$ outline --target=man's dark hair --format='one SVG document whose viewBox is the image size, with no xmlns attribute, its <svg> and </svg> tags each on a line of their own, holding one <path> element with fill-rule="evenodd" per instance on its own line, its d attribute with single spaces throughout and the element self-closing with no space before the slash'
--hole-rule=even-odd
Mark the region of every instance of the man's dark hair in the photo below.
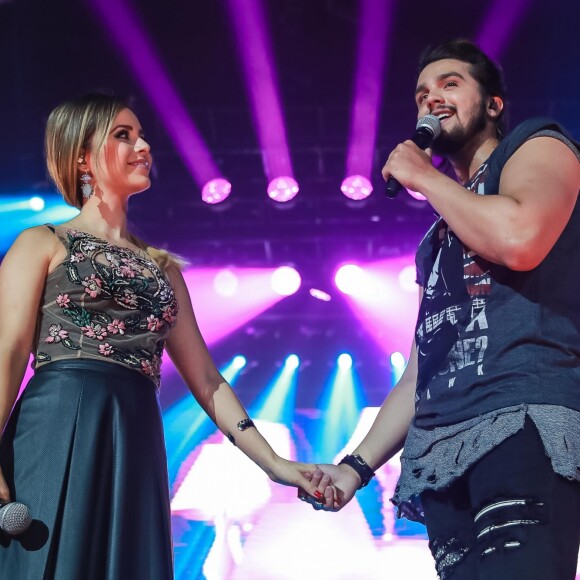
<svg viewBox="0 0 580 580">
<path fill-rule="evenodd" d="M 494 96 L 500 97 L 504 102 L 504 108 L 495 120 L 495 130 L 497 139 L 502 139 L 504 135 L 506 114 L 506 89 L 503 78 L 501 67 L 491 59 L 474 43 L 466 39 L 455 39 L 436 46 L 429 46 L 422 52 L 419 58 L 418 76 L 425 67 L 434 62 L 445 59 L 455 59 L 470 64 L 470 73 L 480 86 L 482 97 L 486 100 Z"/>
</svg>

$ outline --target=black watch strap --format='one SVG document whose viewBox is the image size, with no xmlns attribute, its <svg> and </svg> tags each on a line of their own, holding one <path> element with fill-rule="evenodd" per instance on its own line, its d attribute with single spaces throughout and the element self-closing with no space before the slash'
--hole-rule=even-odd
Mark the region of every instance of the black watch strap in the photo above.
<svg viewBox="0 0 580 580">
<path fill-rule="evenodd" d="M 349 466 L 357 472 L 361 479 L 361 483 L 359 489 L 366 486 L 375 475 L 374 471 L 370 467 L 362 457 L 358 454 L 346 455 L 338 464 L 345 464 Z"/>
</svg>

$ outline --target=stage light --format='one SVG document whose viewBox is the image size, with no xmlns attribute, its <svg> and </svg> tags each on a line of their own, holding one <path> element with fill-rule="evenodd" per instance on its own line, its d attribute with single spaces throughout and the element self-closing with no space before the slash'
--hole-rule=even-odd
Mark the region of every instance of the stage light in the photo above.
<svg viewBox="0 0 580 580">
<path fill-rule="evenodd" d="M 343 353 L 338 356 L 337 361 L 338 367 L 343 370 L 346 370 L 351 368 L 353 363 L 351 355 L 347 353 Z"/>
<path fill-rule="evenodd" d="M 289 266 L 282 266 L 274 271 L 271 278 L 271 284 L 272 288 L 278 295 L 285 296 L 289 296 L 295 293 L 300 288 L 301 280 L 299 273 L 293 268 Z"/>
<path fill-rule="evenodd" d="M 217 178 L 206 182 L 202 189 L 201 197 L 203 201 L 209 204 L 216 204 L 222 202 L 230 195 L 232 187 L 231 183 L 225 179 L 221 178 Z"/>
<path fill-rule="evenodd" d="M 242 355 L 239 355 L 235 356 L 232 362 L 233 366 L 233 368 L 238 370 L 243 368 L 247 363 L 247 358 Z"/>
<path fill-rule="evenodd" d="M 382 95 L 386 74 L 385 70 L 392 36 L 392 26 L 395 20 L 395 12 L 396 2 L 381 0 L 361 0 L 357 3 L 357 36 L 356 59 L 353 93 L 351 101 L 350 126 L 345 172 L 345 176 L 371 176 L 375 153 L 377 128 L 382 100 Z M 361 187 L 360 192 L 365 197 L 373 190 L 369 183 L 368 192 L 365 196 Z M 345 190 L 341 188 L 344 194 L 351 197 Z M 362 199 L 362 197 L 353 197 L 353 199 Z M 354 187 L 355 192 L 360 188 Z"/>
<path fill-rule="evenodd" d="M 293 354 L 288 356 L 285 362 L 281 367 L 275 377 L 262 390 L 257 398 L 250 406 L 249 412 L 251 416 L 257 419 L 291 425 L 295 410 L 297 382 L 299 373 L 298 369 L 300 361 L 297 355 Z"/>
<path fill-rule="evenodd" d="M 341 192 L 347 197 L 353 200 L 361 200 L 367 198 L 373 190 L 373 187 L 368 179 L 360 175 L 353 175 L 344 179 L 341 185 Z"/>
<path fill-rule="evenodd" d="M 406 189 L 407 193 L 415 199 L 421 201 L 427 201 L 427 198 L 420 193 L 407 188 Z"/>
<path fill-rule="evenodd" d="M 216 177 L 221 177 L 221 173 L 201 133 L 190 116 L 189 109 L 179 93 L 145 29 L 144 24 L 139 16 L 143 14 L 136 9 L 135 3 L 128 0 L 88 0 L 87 4 L 93 9 L 106 30 L 108 40 L 111 45 L 116 44 L 120 54 L 139 83 L 163 123 L 164 129 L 171 139 L 185 166 L 199 188 Z"/>
<path fill-rule="evenodd" d="M 290 369 L 295 369 L 299 367 L 300 361 L 299 357 L 295 354 L 291 354 L 286 358 L 285 362 L 285 366 Z"/>
<path fill-rule="evenodd" d="M 310 295 L 315 298 L 322 301 L 327 301 L 327 302 L 331 300 L 331 296 L 327 293 L 321 290 L 315 288 L 311 288 L 309 291 Z"/>
<path fill-rule="evenodd" d="M 30 198 L 29 202 L 30 208 L 34 211 L 41 211 L 43 210 L 45 206 L 45 202 L 43 198 L 38 196 L 33 196 L 35 197 Z"/>
<path fill-rule="evenodd" d="M 335 275 L 335 283 L 339 290 L 345 294 L 350 295 L 359 295 L 364 293 L 366 277 L 365 272 L 359 266 L 352 264 L 345 264 L 338 269 Z"/>
<path fill-rule="evenodd" d="M 390 355 L 391 373 L 391 378 L 392 386 L 396 385 L 400 379 L 405 369 L 407 361 L 404 356 L 401 352 L 395 351 Z"/>
<path fill-rule="evenodd" d="M 282 109 L 274 50 L 271 41 L 271 29 L 267 16 L 266 4 L 261 0 L 226 0 L 226 5 L 237 44 L 237 55 L 240 60 L 246 85 L 248 101 L 251 109 L 261 153 L 264 171 L 268 184 L 268 195 L 276 201 L 285 202 L 293 198 L 298 192 L 298 186 L 292 178 L 293 172 Z M 285 184 L 274 185 L 282 176 Z"/>
<path fill-rule="evenodd" d="M 219 270 L 214 279 L 214 288 L 217 294 L 224 297 L 230 297 L 235 294 L 239 286 L 239 281 L 237 276 L 229 269 Z"/>
<path fill-rule="evenodd" d="M 390 357 L 390 362 L 392 366 L 398 369 L 402 368 L 406 365 L 406 361 L 404 355 L 397 351 L 393 353 L 392 353 Z"/>
<path fill-rule="evenodd" d="M 274 179 L 269 183 L 267 191 L 269 197 L 275 201 L 283 203 L 289 201 L 295 197 L 299 191 L 298 183 L 291 177 L 287 176 L 282 176 Z"/>
<path fill-rule="evenodd" d="M 417 287 L 416 278 L 417 274 L 416 269 L 414 265 L 410 265 L 403 268 L 399 273 L 398 277 L 399 283 L 402 289 L 408 292 L 417 292 Z"/>
</svg>

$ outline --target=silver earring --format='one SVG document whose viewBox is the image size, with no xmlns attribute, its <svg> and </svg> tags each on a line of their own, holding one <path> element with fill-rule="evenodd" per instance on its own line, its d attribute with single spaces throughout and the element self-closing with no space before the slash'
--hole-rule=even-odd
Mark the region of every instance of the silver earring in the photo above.
<svg viewBox="0 0 580 580">
<path fill-rule="evenodd" d="M 94 192 L 94 188 L 90 183 L 91 178 L 88 173 L 88 170 L 85 170 L 83 175 L 79 178 L 82 183 L 81 186 L 81 192 L 84 198 L 88 200 L 92 196 Z"/>
</svg>

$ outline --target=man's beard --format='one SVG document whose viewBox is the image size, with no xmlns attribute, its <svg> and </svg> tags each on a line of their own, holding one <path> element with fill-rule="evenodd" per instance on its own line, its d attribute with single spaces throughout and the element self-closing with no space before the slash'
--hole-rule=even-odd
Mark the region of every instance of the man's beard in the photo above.
<svg viewBox="0 0 580 580">
<path fill-rule="evenodd" d="M 458 125 L 449 132 L 442 132 L 434 142 L 432 148 L 434 153 L 438 155 L 447 157 L 456 153 L 462 149 L 474 136 L 481 132 L 486 128 L 487 120 L 487 113 L 484 98 L 481 102 L 473 107 L 472 112 L 465 126 Z"/>
</svg>

